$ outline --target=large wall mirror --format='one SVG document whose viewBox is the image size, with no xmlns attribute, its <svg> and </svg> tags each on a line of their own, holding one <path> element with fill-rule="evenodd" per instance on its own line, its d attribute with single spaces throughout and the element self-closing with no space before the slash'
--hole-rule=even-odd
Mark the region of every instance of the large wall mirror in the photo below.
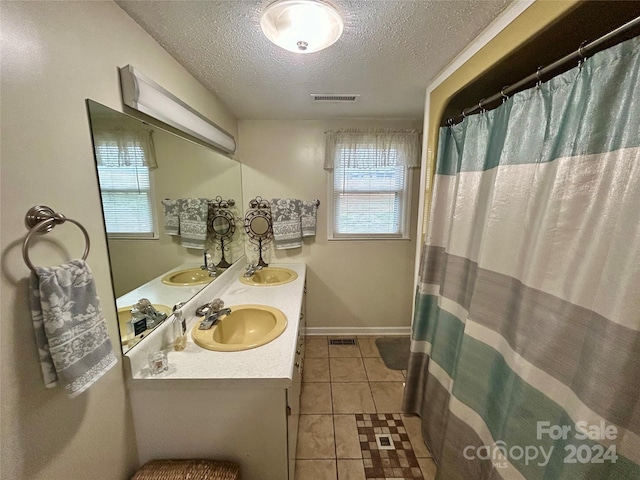
<svg viewBox="0 0 640 480">
<path fill-rule="evenodd" d="M 130 116 L 116 111 L 93 101 L 87 100 L 103 209 L 113 284 L 118 308 L 122 343 L 125 352 L 149 332 L 130 328 L 130 308 L 141 298 L 147 298 L 161 310 L 187 300 L 210 282 L 221 269 L 239 259 L 245 253 L 240 229 L 220 231 L 220 218 L 240 219 L 242 214 L 241 164 L 213 150 Z M 187 285 L 167 285 L 160 280 L 168 273 L 190 269 L 206 278 Z M 173 218 L 170 205 L 180 207 L 190 221 L 196 221 L 195 228 L 201 232 L 203 225 L 196 224 L 208 215 L 205 238 L 193 238 L 194 225 L 188 224 L 180 214 L 183 225 L 181 232 L 178 217 Z M 205 250 L 213 276 L 199 268 L 204 264 Z M 207 206 L 202 210 L 205 200 L 210 200 Z"/>
</svg>

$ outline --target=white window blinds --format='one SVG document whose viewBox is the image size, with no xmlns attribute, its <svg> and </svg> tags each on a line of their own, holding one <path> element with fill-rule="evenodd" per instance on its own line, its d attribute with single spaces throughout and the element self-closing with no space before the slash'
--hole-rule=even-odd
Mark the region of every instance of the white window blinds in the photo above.
<svg viewBox="0 0 640 480">
<path fill-rule="evenodd" d="M 155 165 L 155 160 L 149 132 L 104 132 L 94 138 L 98 168 L 98 173 L 107 233 L 111 237 L 129 237 L 152 238 L 157 236 L 155 217 L 152 175 L 150 165 Z"/>
<path fill-rule="evenodd" d="M 356 234 L 363 235 L 402 235 L 404 199 L 404 193 L 406 185 L 406 169 L 400 165 L 391 165 L 383 167 L 376 167 L 375 162 L 368 161 L 371 157 L 371 151 L 362 149 L 357 152 L 361 160 L 359 167 L 348 167 L 339 161 L 334 170 L 333 176 L 334 180 L 334 232 L 335 236 Z"/>
<path fill-rule="evenodd" d="M 418 132 L 378 131 L 358 131 L 328 132 L 326 169 L 331 171 L 330 194 L 330 239 L 375 239 L 408 238 L 408 210 L 410 203 L 410 171 L 407 166 L 417 165 L 419 158 L 419 147 L 414 144 L 419 142 Z M 411 135 L 416 142 L 411 143 Z"/>
</svg>

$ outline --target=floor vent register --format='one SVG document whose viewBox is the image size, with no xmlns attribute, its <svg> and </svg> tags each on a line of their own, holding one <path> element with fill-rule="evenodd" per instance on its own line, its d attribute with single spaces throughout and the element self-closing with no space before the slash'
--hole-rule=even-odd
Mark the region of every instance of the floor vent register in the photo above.
<svg viewBox="0 0 640 480">
<path fill-rule="evenodd" d="M 329 345 L 356 345 L 356 339 L 354 338 L 330 338 L 329 341 Z"/>
</svg>

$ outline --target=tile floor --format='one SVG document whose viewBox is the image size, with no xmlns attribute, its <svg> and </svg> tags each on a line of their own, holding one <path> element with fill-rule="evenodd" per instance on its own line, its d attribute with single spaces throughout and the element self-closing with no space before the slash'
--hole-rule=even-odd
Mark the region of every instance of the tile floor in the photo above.
<svg viewBox="0 0 640 480">
<path fill-rule="evenodd" d="M 405 372 L 388 369 L 381 359 L 373 337 L 357 336 L 357 345 L 328 345 L 328 337 L 307 336 L 301 400 L 301 406 L 296 465 L 296 480 L 330 480 L 417 479 L 434 480 L 436 467 L 422 439 L 419 418 L 401 414 Z M 376 433 L 383 437 L 388 433 L 396 448 L 389 451 L 375 441 Z"/>
</svg>

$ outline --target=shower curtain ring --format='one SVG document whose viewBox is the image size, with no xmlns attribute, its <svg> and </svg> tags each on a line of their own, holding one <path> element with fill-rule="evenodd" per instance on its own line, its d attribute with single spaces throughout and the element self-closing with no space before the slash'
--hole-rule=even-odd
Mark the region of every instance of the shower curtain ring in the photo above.
<svg viewBox="0 0 640 480">
<path fill-rule="evenodd" d="M 537 70 L 536 69 L 536 74 L 537 80 L 536 87 L 539 88 L 541 87 L 542 81 L 540 76 L 540 72 L 543 68 L 543 66 L 539 66 Z"/>
<path fill-rule="evenodd" d="M 505 85 L 500 91 L 501 97 L 502 95 L 503 99 L 502 103 L 503 103 L 510 97 L 504 93 L 505 91 L 509 86 L 510 85 Z"/>
<path fill-rule="evenodd" d="M 584 47 L 589 43 L 586 39 L 580 45 L 578 49 L 578 54 L 580 58 L 578 62 L 578 66 L 581 70 L 583 64 L 586 59 L 586 57 L 583 51 Z"/>
<path fill-rule="evenodd" d="M 486 111 L 481 103 L 486 99 L 484 98 L 480 100 L 478 104 L 479 112 L 481 115 L 485 113 Z"/>
</svg>

